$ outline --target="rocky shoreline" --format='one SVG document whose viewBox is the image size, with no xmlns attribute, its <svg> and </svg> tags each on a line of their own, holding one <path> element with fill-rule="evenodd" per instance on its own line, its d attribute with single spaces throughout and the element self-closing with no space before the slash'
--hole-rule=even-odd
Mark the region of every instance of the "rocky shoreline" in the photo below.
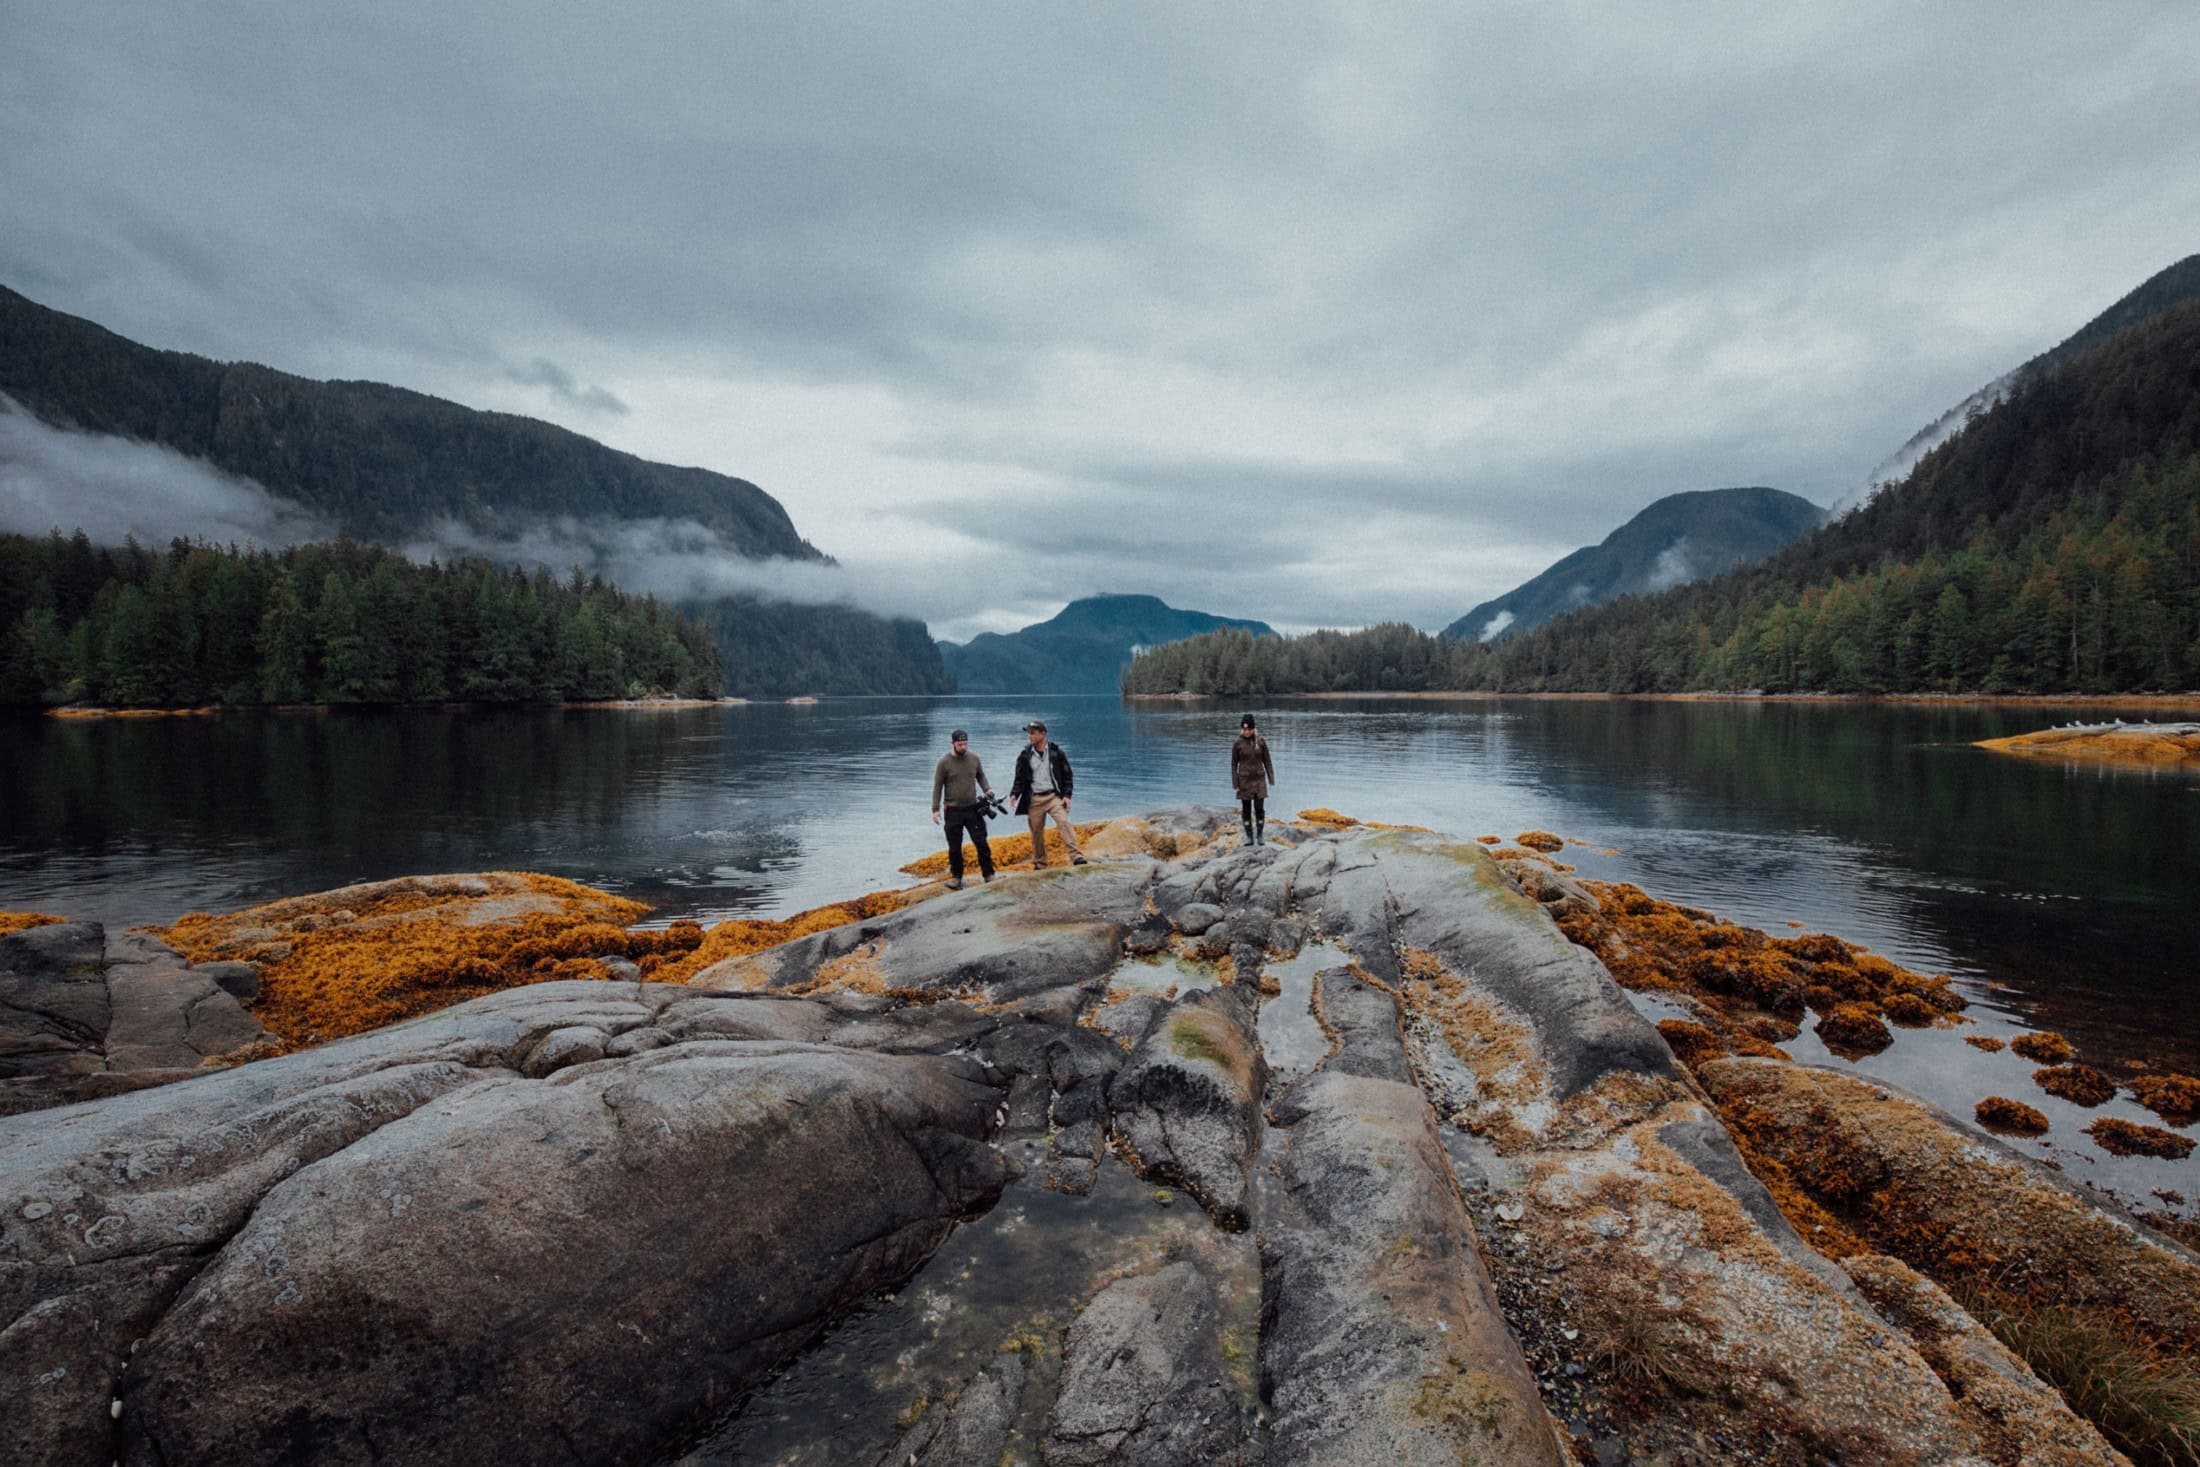
<svg viewBox="0 0 2200 1467">
<path fill-rule="evenodd" d="M 1661 1032 L 1607 970 L 1614 901 L 1525 849 L 1490 850 L 1427 832 L 1308 822 L 1246 849 L 1227 810 L 1174 809 L 1093 831 L 1094 862 L 947 893 L 937 883 L 778 923 L 641 935 L 610 898 L 514 875 L 386 884 L 169 929 L 177 945 L 53 921 L 0 937 L 1 1071 L 22 1114 L 0 1119 L 0 1371 L 11 1384 L 0 1457 L 52 1463 L 446 1462 L 1313 1463 L 2108 1463 L 2127 1459 L 1998 1336 L 2027 1310 L 2067 1309 L 2135 1340 L 2173 1385 L 2200 1343 L 2200 1257 L 1971 1126 L 1881 1084 L 1790 1061 L 1750 1026 L 1782 1001 L 1705 1007 L 1696 1036 Z M 349 963 L 373 992 L 356 1033 L 313 1041 L 299 1016 L 331 1011 Z M 1874 1011 L 1946 1013 L 1926 989 L 1885 979 Z M 129 994 L 167 993 L 160 1044 Z M 1836 979 L 1856 956 L 1828 951 L 1797 977 Z"/>
<path fill-rule="evenodd" d="M 2120 722 L 2052 728 L 2015 736 L 1979 741 L 1976 746 L 2002 753 L 2044 759 L 2138 765 L 2154 767 L 2200 764 L 2200 722 L 2127 724 Z"/>
</svg>

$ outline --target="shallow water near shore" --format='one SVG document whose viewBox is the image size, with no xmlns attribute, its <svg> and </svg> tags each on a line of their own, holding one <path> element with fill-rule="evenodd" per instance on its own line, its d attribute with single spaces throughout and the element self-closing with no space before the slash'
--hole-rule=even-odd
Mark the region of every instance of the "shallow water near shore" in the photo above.
<svg viewBox="0 0 2200 1467">
<path fill-rule="evenodd" d="M 1043 715 L 1076 763 L 1080 820 L 1229 798 L 1225 757 L 1241 705 L 1052 697 L 1023 699 L 855 700 L 640 712 L 608 709 L 0 722 L 0 904 L 132 925 L 397 874 L 505 868 L 567 875 L 656 904 L 654 920 L 783 914 L 907 880 L 895 868 L 935 847 L 924 806 L 931 766 L 952 727 L 966 726 L 997 787 L 1007 788 L 1022 719 Z M 1576 839 L 1560 860 L 1776 932 L 1830 930 L 1917 969 L 1954 975 L 1996 1025 L 2060 1028 L 2090 1057 L 2200 1071 L 2200 987 L 2191 953 L 2200 934 L 2200 775 L 2013 761 L 1970 747 L 1971 741 L 2069 721 L 2064 706 L 1365 699 L 1252 703 L 1278 759 L 1274 819 L 1313 805 L 1470 836 L 1542 828 Z"/>
</svg>

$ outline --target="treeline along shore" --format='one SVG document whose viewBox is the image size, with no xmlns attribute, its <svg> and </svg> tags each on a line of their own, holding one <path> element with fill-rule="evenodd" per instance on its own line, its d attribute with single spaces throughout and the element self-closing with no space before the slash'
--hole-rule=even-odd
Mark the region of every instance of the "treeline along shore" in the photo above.
<svg viewBox="0 0 2200 1467">
<path fill-rule="evenodd" d="M 1749 688 L 1771 692 L 1892 693 L 2105 693 L 2200 688 L 2200 302 L 2145 322 L 2029 381 L 1862 508 L 1760 563 L 1708 581 L 1575 612 L 1526 633 L 1492 642 L 1444 640 L 1403 624 L 1274 640 L 1218 631 L 1144 652 L 1122 682 L 1131 694 L 1470 691 L 1647 693 Z"/>
<path fill-rule="evenodd" d="M 722 664 L 708 628 L 657 603 L 575 573 L 564 580 L 472 560 L 420 566 L 389 550 L 344 540 L 274 551 L 174 541 L 164 550 L 100 547 L 57 531 L 48 537 L 0 536 L 0 705 L 30 706 L 88 703 L 120 708 L 284 704 L 514 703 L 651 696 L 715 698 L 723 693 Z"/>
</svg>

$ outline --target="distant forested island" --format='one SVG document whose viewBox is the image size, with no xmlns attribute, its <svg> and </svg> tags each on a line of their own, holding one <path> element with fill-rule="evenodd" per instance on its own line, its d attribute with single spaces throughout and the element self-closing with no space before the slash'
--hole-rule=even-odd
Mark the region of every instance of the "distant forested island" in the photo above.
<svg viewBox="0 0 2200 1467">
<path fill-rule="evenodd" d="M 1246 694 L 1339 691 L 1569 691 L 1619 693 L 1754 689 L 1776 692 L 2116 692 L 2200 687 L 2200 301 L 2171 308 L 2031 377 L 1865 506 L 1755 565 L 1656 595 L 1624 597 L 1497 643 L 1443 640 L 1402 624 L 1276 640 L 1218 631 L 1143 653 L 1123 677 L 1126 693 Z"/>
<path fill-rule="evenodd" d="M 650 696 L 719 697 L 724 687 L 721 660 L 708 628 L 646 597 L 630 595 L 576 572 L 564 579 L 472 561 L 421 566 L 381 547 L 346 541 L 267 551 L 173 541 L 165 550 L 96 547 L 85 535 L 0 536 L 0 703 L 18 706 L 83 702 L 118 707 L 290 704 L 518 703 Z"/>
</svg>

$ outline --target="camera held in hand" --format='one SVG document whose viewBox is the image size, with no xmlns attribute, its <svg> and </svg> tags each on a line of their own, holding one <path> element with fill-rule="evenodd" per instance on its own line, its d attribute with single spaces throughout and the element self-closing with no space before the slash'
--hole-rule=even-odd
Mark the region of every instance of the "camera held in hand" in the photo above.
<svg viewBox="0 0 2200 1467">
<path fill-rule="evenodd" d="M 981 800 L 978 807 L 981 815 L 989 819 L 1005 818 L 1009 813 L 1008 805 L 997 793 L 987 792 Z"/>
</svg>

